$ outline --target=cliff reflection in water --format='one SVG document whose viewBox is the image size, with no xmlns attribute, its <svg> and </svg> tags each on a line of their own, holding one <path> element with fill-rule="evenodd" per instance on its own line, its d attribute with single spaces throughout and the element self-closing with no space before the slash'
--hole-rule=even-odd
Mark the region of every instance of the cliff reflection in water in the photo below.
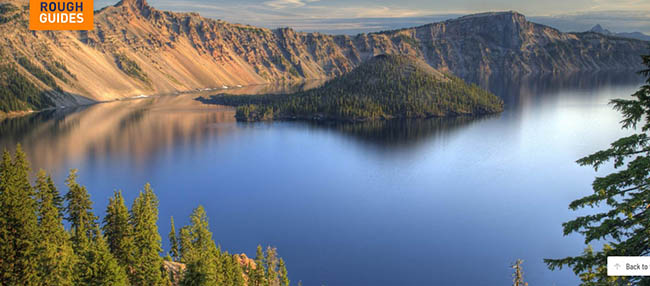
<svg viewBox="0 0 650 286">
<path fill-rule="evenodd" d="M 560 92 L 565 92 L 570 91 L 575 92 L 576 96 L 590 96 L 591 92 L 599 88 L 634 85 L 643 82 L 643 78 L 640 75 L 628 72 L 599 72 L 591 73 L 579 72 L 581 73 L 563 74 L 547 74 L 518 77 L 496 77 L 483 80 L 477 84 L 486 89 L 487 89 L 504 100 L 506 109 L 512 111 L 521 111 L 531 104 L 536 104 L 551 99 L 560 95 Z"/>
<path fill-rule="evenodd" d="M 0 120 L 0 148 L 12 150 L 19 142 L 30 157 L 34 169 L 41 168 L 52 170 L 69 162 L 92 161 L 96 164 L 115 158 L 124 157 L 137 166 L 147 166 L 159 157 L 160 153 L 181 146 L 190 150 L 207 143 L 209 137 L 218 140 L 222 134 L 232 132 L 236 127 L 233 108 L 203 104 L 193 99 L 215 91 L 202 92 L 110 102 L 81 107 L 49 110 L 25 116 Z M 289 92 L 317 87 L 322 84 L 322 79 L 290 85 L 284 84 L 255 85 L 219 91 L 234 94 L 245 94 Z"/>
<path fill-rule="evenodd" d="M 85 107 L 58 109 L 0 121 L 0 148 L 12 149 L 20 142 L 34 164 L 34 169 L 43 168 L 50 170 L 73 163 L 86 162 L 101 164 L 115 158 L 126 158 L 133 166 L 145 167 L 166 156 L 162 153 L 172 150 L 196 150 L 200 147 L 214 144 L 236 133 L 263 125 L 279 127 L 285 123 L 267 123 L 239 124 L 235 122 L 233 108 L 204 104 L 195 99 L 199 96 L 214 94 L 215 91 L 110 102 Z M 379 149 L 383 152 L 410 150 L 415 152 L 416 147 L 433 139 L 443 139 L 479 121 L 506 117 L 527 112 L 544 103 L 553 102 L 562 91 L 575 90 L 574 97 L 591 97 L 591 91 L 598 88 L 629 85 L 641 82 L 639 78 L 629 73 L 585 74 L 563 75 L 554 75 L 520 78 L 506 78 L 492 79 L 480 84 L 505 100 L 505 114 L 476 118 L 466 117 L 377 121 L 353 124 L 345 123 L 289 123 L 292 128 L 301 126 L 312 130 L 338 133 L 370 148 Z M 315 81 L 293 86 L 281 85 L 261 85 L 227 90 L 228 93 L 241 94 L 289 92 L 319 86 L 323 81 Z"/>
<path fill-rule="evenodd" d="M 66 162 L 76 162 L 93 158 L 98 163 L 105 159 L 125 156 L 134 164 L 145 164 L 156 157 L 157 153 L 179 145 L 191 145 L 203 144 L 204 138 L 228 132 L 228 128 L 235 125 L 224 125 L 219 128 L 207 128 L 216 123 L 225 122 L 234 122 L 234 111 L 223 107 L 203 105 L 192 100 L 193 94 L 178 96 L 166 96 L 144 99 L 104 103 L 80 108 L 62 109 L 42 112 L 22 117 L 6 119 L 0 122 L 0 148 L 13 149 L 17 143 L 21 143 L 36 168 L 54 169 Z"/>
</svg>

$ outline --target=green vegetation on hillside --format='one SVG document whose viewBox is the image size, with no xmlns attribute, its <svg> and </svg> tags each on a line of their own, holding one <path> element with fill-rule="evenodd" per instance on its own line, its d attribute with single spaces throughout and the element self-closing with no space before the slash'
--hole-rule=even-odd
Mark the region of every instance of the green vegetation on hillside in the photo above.
<svg viewBox="0 0 650 286">
<path fill-rule="evenodd" d="M 650 116 L 650 55 L 643 56 L 643 63 L 647 68 L 640 73 L 647 77 L 644 85 L 628 99 L 616 99 L 612 101 L 614 108 L 623 114 L 622 127 L 637 133 L 621 138 L 611 144 L 610 148 L 595 153 L 576 161 L 582 166 L 591 166 L 597 171 L 604 164 L 612 163 L 616 170 L 610 174 L 597 177 L 592 184 L 593 193 L 572 202 L 569 207 L 573 210 L 598 207 L 597 212 L 591 212 L 563 224 L 565 236 L 576 232 L 584 235 L 586 244 L 595 243 L 603 246 L 595 249 L 589 244 L 581 255 L 570 257 L 545 260 L 550 269 L 560 269 L 565 266 L 571 268 L 582 280 L 582 285 L 650 285 L 650 276 L 615 277 L 607 275 L 607 256 L 648 256 L 650 252 L 649 234 L 650 228 L 650 135 Z"/>
<path fill-rule="evenodd" d="M 470 85 L 458 78 L 440 73 L 421 61 L 411 57 L 403 56 L 384 55 L 375 57 L 347 74 L 331 80 L 319 88 L 292 94 L 276 95 L 272 94 L 258 95 L 215 95 L 207 99 L 199 99 L 207 102 L 238 107 L 236 114 L 237 120 L 252 121 L 279 119 L 296 119 L 358 121 L 393 118 L 418 118 L 466 115 L 488 114 L 502 111 L 503 103 L 499 98 L 475 85 Z"/>
<path fill-rule="evenodd" d="M 209 228 L 207 215 L 202 206 L 197 207 L 190 217 L 190 224 L 181 228 L 180 234 L 171 233 L 174 261 L 185 264 L 186 268 L 179 267 L 181 273 L 173 273 L 168 262 L 164 262 L 162 256 L 161 236 L 158 232 L 158 200 L 149 184 L 138 194 L 129 211 L 119 190 L 111 197 L 101 227 L 97 216 L 93 213 L 92 202 L 86 188 L 78 183 L 76 170 L 71 171 L 66 182 L 68 191 L 63 197 L 58 191 L 50 176 L 43 171 L 38 172 L 34 185 L 30 183 L 30 168 L 26 156 L 19 145 L 14 156 L 5 150 L 0 161 L 0 285 L 42 286 L 66 286 L 70 285 L 89 286 L 107 285 L 116 286 L 167 286 L 171 285 L 194 286 L 213 286 L 220 285 L 243 286 L 288 286 L 287 271 L 283 260 L 279 258 L 274 248 L 267 248 L 266 254 L 262 254 L 260 245 L 255 265 L 238 255 L 231 255 L 216 246 Z M 63 224 L 65 218 L 71 227 L 67 231 Z"/>
<path fill-rule="evenodd" d="M 66 76 L 66 74 L 70 76 L 71 77 L 76 79 L 76 76 L 70 72 L 64 64 L 60 62 L 56 61 L 52 62 L 54 63 L 47 62 L 43 62 L 43 64 L 48 71 L 56 77 L 63 81 L 63 82 L 68 83 L 69 81 Z"/>
<path fill-rule="evenodd" d="M 11 13 L 17 11 L 18 9 L 17 7 L 9 3 L 2 3 L 4 4 L 0 4 L 0 24 L 8 23 L 9 22 L 13 20 L 18 18 L 20 15 L 17 13 Z"/>
<path fill-rule="evenodd" d="M 149 84 L 150 80 L 148 76 L 140 67 L 136 62 L 130 59 L 126 55 L 119 53 L 121 54 L 115 54 L 115 61 L 118 67 L 125 73 L 131 77 L 139 80 L 145 83 Z"/>
<path fill-rule="evenodd" d="M 36 110 L 54 106 L 54 102 L 44 94 L 44 92 L 35 85 L 26 77 L 17 71 L 17 67 L 13 64 L 0 64 L 0 114 L 3 112 L 7 113 L 13 111 L 32 110 Z"/>
<path fill-rule="evenodd" d="M 45 69 L 22 54 L 17 55 L 14 62 L 9 61 L 12 56 L 0 50 L 0 55 L 6 56 L 6 60 L 0 63 L 0 114 L 17 111 L 36 110 L 40 110 L 55 106 L 55 102 L 51 98 L 52 92 L 59 93 L 63 93 L 63 89 L 58 85 L 55 77 L 66 83 L 69 83 L 68 76 L 76 79 L 76 76 L 70 72 L 64 64 L 58 61 L 46 61 L 44 60 L 40 62 Z M 37 80 L 30 78 L 30 74 Z M 43 83 L 46 87 L 39 84 Z"/>
<path fill-rule="evenodd" d="M 0 15 L 4 15 L 10 12 L 12 12 L 17 10 L 19 9 L 15 6 L 9 3 L 2 3 L 4 4 L 0 4 Z"/>
<path fill-rule="evenodd" d="M 56 90 L 61 91 L 60 87 L 57 84 L 54 78 L 45 71 L 33 63 L 25 57 L 18 57 L 17 62 L 23 67 L 30 73 L 40 80 L 42 82 L 48 86 Z"/>
</svg>

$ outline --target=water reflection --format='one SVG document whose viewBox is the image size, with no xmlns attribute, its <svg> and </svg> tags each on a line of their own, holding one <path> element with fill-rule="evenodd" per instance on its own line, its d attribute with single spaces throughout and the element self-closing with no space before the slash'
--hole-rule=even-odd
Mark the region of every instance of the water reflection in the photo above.
<svg viewBox="0 0 650 286">
<path fill-rule="evenodd" d="M 22 117 L 6 119 L 0 122 L 0 148 L 13 149 L 17 143 L 21 143 L 35 166 L 39 168 L 53 169 L 66 163 L 90 159 L 91 163 L 99 164 L 116 157 L 128 158 L 133 165 L 145 167 L 154 163 L 160 152 L 180 147 L 195 148 L 214 140 L 218 140 L 246 125 L 235 124 L 233 108 L 204 104 L 194 99 L 198 97 L 214 93 L 214 90 L 198 93 L 111 102 L 82 107 L 46 111 Z M 479 121 L 502 116 L 497 115 L 478 118 L 467 117 L 378 121 L 357 124 L 343 123 L 298 123 L 311 129 L 338 133 L 362 144 L 364 148 L 380 149 L 385 152 L 412 149 L 434 138 L 442 138 Z M 529 107 L 551 99 L 564 90 L 588 91 L 607 86 L 624 86 L 640 82 L 640 78 L 628 73 L 580 73 L 562 76 L 552 75 L 532 77 L 491 79 L 480 83 L 506 101 L 506 113 L 514 114 L 523 112 Z M 234 94 L 283 93 L 312 88 L 322 85 L 323 81 L 313 81 L 292 85 L 258 85 L 220 91 Z M 589 96 L 590 92 L 574 93 L 578 96 Z"/>
<path fill-rule="evenodd" d="M 203 104 L 193 99 L 213 93 L 213 90 L 193 93 L 116 101 L 80 107 L 49 110 L 21 117 L 10 118 L 0 121 L 0 148 L 12 150 L 20 142 L 30 158 L 34 167 L 51 170 L 70 162 L 89 160 L 91 164 L 102 164 L 119 157 L 127 158 L 135 166 L 145 167 L 152 165 L 160 153 L 173 148 L 195 148 L 207 143 L 207 138 L 223 138 L 222 134 L 229 133 L 236 127 L 233 108 Z M 220 91 L 233 94 L 281 93 L 313 88 L 321 85 L 324 81 L 310 81 L 290 85 L 285 84 L 254 85 Z"/>
<path fill-rule="evenodd" d="M 100 215 L 114 188 L 122 188 L 129 202 L 146 181 L 151 182 L 160 198 L 160 233 L 169 233 L 169 216 L 178 217 L 177 224 L 198 204 L 203 204 L 220 233 L 214 236 L 225 249 L 254 255 L 256 244 L 277 246 L 291 268 L 292 280 L 314 285 L 504 285 L 511 279 L 508 264 L 519 257 L 527 261 L 527 281 L 539 285 L 576 285 L 578 281 L 570 271 L 550 272 L 543 263 L 542 258 L 572 256 L 584 247 L 581 237 L 563 237 L 560 224 L 576 216 L 566 208 L 570 201 L 587 193 L 594 174 L 573 164 L 577 158 L 593 152 L 626 134 L 619 130 L 620 115 L 604 104 L 612 98 L 628 95 L 638 88 L 638 81 L 629 75 L 581 76 L 491 80 L 489 88 L 507 101 L 505 113 L 492 117 L 381 121 L 358 124 L 317 124 L 301 122 L 235 123 L 233 109 L 199 103 L 192 94 L 113 102 L 72 109 L 53 110 L 0 122 L 0 148 L 22 143 L 35 166 L 52 172 L 62 191 L 66 168 L 81 168 L 80 181 L 88 187 Z M 274 91 L 274 87 L 257 86 L 228 92 Z"/>
<path fill-rule="evenodd" d="M 109 160 L 115 157 L 129 158 L 132 164 L 141 165 L 152 161 L 160 151 L 181 145 L 201 145 L 206 137 L 228 132 L 228 128 L 205 128 L 211 125 L 222 122 L 234 122 L 234 112 L 230 109 L 217 106 L 206 106 L 193 101 L 191 94 L 181 96 L 166 96 L 147 99 L 121 101 L 98 104 L 86 107 L 42 112 L 22 117 L 3 120 L 0 124 L 0 148 L 12 149 L 17 143 L 21 143 L 35 166 L 39 168 L 54 169 L 68 162 L 73 162 L 91 158 L 95 160 Z"/>
<path fill-rule="evenodd" d="M 400 119 L 373 121 L 358 123 L 308 123 L 311 128 L 321 129 L 329 131 L 334 131 L 350 138 L 364 145 L 363 148 L 371 148 L 380 149 L 383 151 L 394 151 L 413 150 L 422 144 L 428 142 L 432 139 L 441 139 L 450 136 L 456 131 L 466 127 L 474 123 L 491 118 L 498 117 L 498 115 L 489 115 L 477 117 L 461 117 L 418 119 Z"/>
<path fill-rule="evenodd" d="M 599 88 L 634 85 L 642 82 L 643 77 L 634 73 L 624 72 L 619 73 L 607 72 L 599 72 L 593 73 L 579 72 L 581 73 L 561 74 L 550 74 L 516 77 L 498 77 L 481 80 L 478 84 L 482 87 L 489 90 L 500 97 L 504 100 L 506 109 L 511 110 L 518 110 L 531 103 L 538 102 L 546 100 L 550 97 L 556 97 L 562 92 L 574 92 L 585 96 L 589 96 L 589 92 Z"/>
</svg>

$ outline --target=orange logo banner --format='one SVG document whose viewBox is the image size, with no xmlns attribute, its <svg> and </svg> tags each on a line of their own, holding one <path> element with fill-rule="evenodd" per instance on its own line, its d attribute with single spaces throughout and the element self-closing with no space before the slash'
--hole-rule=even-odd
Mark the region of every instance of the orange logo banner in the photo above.
<svg viewBox="0 0 650 286">
<path fill-rule="evenodd" d="M 61 0 L 30 0 L 30 30 L 93 30 L 93 0 L 71 0 L 67 1 Z"/>
</svg>

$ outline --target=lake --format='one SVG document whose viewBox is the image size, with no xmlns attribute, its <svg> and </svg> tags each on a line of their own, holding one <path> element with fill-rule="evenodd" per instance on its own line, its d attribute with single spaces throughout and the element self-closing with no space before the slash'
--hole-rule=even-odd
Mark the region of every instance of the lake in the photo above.
<svg viewBox="0 0 650 286">
<path fill-rule="evenodd" d="M 287 263 L 293 286 L 300 280 L 305 285 L 511 285 L 512 263 L 519 258 L 524 259 L 524 279 L 532 285 L 577 285 L 578 279 L 569 271 L 549 271 L 541 259 L 579 254 L 584 248 L 582 236 L 563 237 L 561 223 L 587 211 L 569 212 L 568 203 L 591 192 L 590 185 L 597 172 L 574 163 L 578 158 L 604 148 L 614 140 L 631 132 L 619 130 L 620 115 L 607 104 L 610 99 L 629 96 L 641 85 L 640 77 L 618 73 L 487 80 L 482 84 L 504 99 L 506 110 L 502 114 L 478 118 L 383 121 L 359 124 L 319 124 L 299 122 L 236 123 L 232 108 L 200 104 L 192 94 L 110 102 L 84 107 L 53 110 L 0 122 L 0 147 L 12 149 L 21 142 L 35 168 L 52 173 L 61 191 L 66 191 L 63 184 L 69 168 L 79 168 L 79 182 L 87 187 L 95 204 L 95 212 L 101 217 L 113 190 L 121 189 L 130 203 L 148 181 L 160 199 L 160 232 L 166 248 L 170 216 L 174 216 L 178 228 L 187 223 L 189 214 L 199 203 L 206 208 L 215 240 L 227 251 L 254 256 L 257 244 L 275 246 Z M 241 93 L 268 92 L 272 87 L 259 86 L 233 91 Z M 597 174 L 605 174 L 612 169 L 605 168 Z"/>
</svg>

